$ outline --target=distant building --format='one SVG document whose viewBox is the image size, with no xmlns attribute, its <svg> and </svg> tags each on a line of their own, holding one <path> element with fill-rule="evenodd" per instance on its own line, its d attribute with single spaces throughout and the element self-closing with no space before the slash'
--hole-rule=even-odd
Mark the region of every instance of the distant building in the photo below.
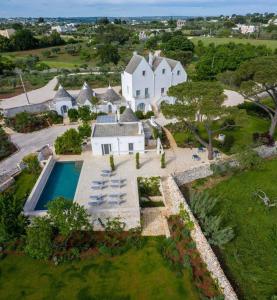
<svg viewBox="0 0 277 300">
<path fill-rule="evenodd" d="M 237 24 L 238 25 L 234 28 L 232 29 L 235 30 L 240 31 L 241 34 L 251 34 L 257 31 L 257 27 L 253 25 Z"/>
<path fill-rule="evenodd" d="M 74 23 L 70 23 L 70 24 L 61 25 L 53 26 L 51 28 L 51 32 L 56 31 L 61 34 L 66 33 L 71 33 L 76 31 L 77 30 Z"/>
<path fill-rule="evenodd" d="M 139 40 L 141 41 L 145 41 L 149 38 L 148 37 L 145 31 L 140 31 L 138 37 L 139 35 Z"/>
<path fill-rule="evenodd" d="M 163 57 L 161 57 L 157 51 L 154 55 L 150 52 L 147 60 L 142 56 L 134 52 L 133 56 L 121 76 L 122 94 L 126 101 L 128 106 L 132 108 L 133 112 L 139 110 L 145 112 L 152 110 L 151 104 L 161 103 L 163 100 L 168 102 L 169 98 L 167 94 L 169 87 L 179 84 L 187 80 L 187 74 L 182 65 L 179 61 Z"/>
<path fill-rule="evenodd" d="M 177 22 L 177 29 L 182 29 L 182 27 L 186 25 L 186 20 L 180 19 L 178 19 Z"/>
<path fill-rule="evenodd" d="M 14 35 L 15 31 L 14 29 L 3 29 L 5 30 L 0 30 L 0 36 L 1 36 L 5 37 L 9 39 L 13 36 L 11 35 Z"/>
</svg>

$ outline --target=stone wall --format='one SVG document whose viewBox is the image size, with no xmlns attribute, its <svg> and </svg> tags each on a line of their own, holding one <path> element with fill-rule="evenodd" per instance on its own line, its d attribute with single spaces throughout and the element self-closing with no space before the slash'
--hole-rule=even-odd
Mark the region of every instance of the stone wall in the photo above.
<svg viewBox="0 0 277 300">
<path fill-rule="evenodd" d="M 189 206 L 181 192 L 173 177 L 169 175 L 168 182 L 169 190 L 172 198 L 172 202 L 174 202 L 178 208 L 182 202 L 185 209 L 189 215 L 190 219 L 194 224 L 194 228 L 191 233 L 193 239 L 200 254 L 202 259 L 206 264 L 207 268 L 211 275 L 218 284 L 224 296 L 225 300 L 237 300 L 238 298 L 229 281 L 225 275 L 216 256 L 213 251 L 208 242 L 202 231 Z"/>
<path fill-rule="evenodd" d="M 37 104 L 33 104 L 22 106 L 12 108 L 3 110 L 3 113 L 5 117 L 12 117 L 16 115 L 18 113 L 24 112 L 35 113 L 45 112 L 50 110 L 49 105 L 49 101 L 46 102 Z"/>
<path fill-rule="evenodd" d="M 207 177 L 212 175 L 213 173 L 210 167 L 210 163 L 207 163 L 181 172 L 174 173 L 174 178 L 178 186 L 191 182 L 198 179 Z M 262 158 L 266 158 L 277 155 L 277 142 L 276 142 L 274 147 L 262 146 L 258 147 L 254 149 Z M 238 164 L 238 162 L 233 158 L 235 157 L 230 156 L 230 157 L 220 160 L 216 161 L 217 165 L 223 162 L 229 162 L 229 164 L 233 166 Z"/>
<path fill-rule="evenodd" d="M 183 171 L 185 172 L 180 172 L 174 173 L 174 178 L 177 183 L 179 186 L 193 181 L 200 178 L 204 178 L 213 174 L 210 168 L 210 165 L 208 164 L 204 164 L 199 166 Z"/>
<path fill-rule="evenodd" d="M 15 181 L 13 177 L 9 177 L 9 178 L 0 184 L 0 192 L 3 192 L 4 191 L 12 185 Z"/>
<path fill-rule="evenodd" d="M 50 175 L 55 163 L 55 159 L 51 156 L 50 156 L 36 183 L 31 192 L 24 206 L 24 214 L 28 215 L 32 215 L 34 212 L 35 207 L 40 196 Z"/>
</svg>

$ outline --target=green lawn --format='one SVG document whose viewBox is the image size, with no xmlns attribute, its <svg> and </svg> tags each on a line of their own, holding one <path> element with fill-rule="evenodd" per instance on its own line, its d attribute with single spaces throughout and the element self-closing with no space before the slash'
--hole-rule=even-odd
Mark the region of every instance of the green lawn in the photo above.
<svg viewBox="0 0 277 300">
<path fill-rule="evenodd" d="M 275 180 L 277 177 L 277 159 L 266 161 L 262 169 L 255 171 L 245 171 L 233 176 L 229 179 L 221 182 L 207 191 L 212 195 L 219 197 L 220 201 L 217 207 L 217 212 L 223 217 L 224 223 L 233 227 L 236 235 L 235 239 L 226 245 L 224 249 L 220 251 L 227 275 L 238 285 L 242 295 L 242 299 L 256 300 L 271 299 L 272 295 L 277 295 L 277 287 L 276 283 L 277 275 L 277 207 L 268 209 L 264 206 L 261 200 L 254 198 L 251 194 L 258 188 L 262 189 L 271 198 L 277 198 L 277 187 Z"/>
<path fill-rule="evenodd" d="M 256 46 L 262 45 L 266 45 L 270 48 L 274 50 L 277 48 L 277 40 L 263 40 L 249 39 L 229 38 L 225 38 L 207 37 L 192 37 L 192 39 L 191 39 L 193 43 L 197 44 L 200 39 L 204 44 L 205 45 L 210 45 L 208 44 L 213 43 L 216 45 L 232 42 L 237 43 L 241 43 L 245 44 L 249 43 Z"/>
<path fill-rule="evenodd" d="M 218 132 L 228 135 L 232 135 L 234 138 L 234 146 L 237 146 L 241 148 L 245 146 L 251 145 L 253 142 L 253 133 L 257 132 L 262 133 L 268 130 L 270 124 L 269 120 L 259 117 L 252 115 L 240 115 L 236 118 L 236 125 L 239 127 L 235 127 L 233 130 Z M 178 146 L 182 146 L 189 136 L 194 140 L 193 136 L 185 131 L 186 130 L 182 130 L 176 129 L 178 130 L 171 130 L 174 138 Z M 207 135 L 204 128 L 200 127 L 199 129 L 203 137 L 207 140 Z M 231 149 L 231 150 L 226 152 L 226 154 L 231 154 L 235 152 Z M 219 124 L 215 124 L 215 128 L 217 128 Z"/>
<path fill-rule="evenodd" d="M 71 263 L 65 263 L 59 266 L 55 266 L 46 262 L 36 261 L 28 257 L 22 256 L 14 256 L 10 255 L 1 261 L 0 268 L 0 289 L 1 299 L 78 299 L 83 300 L 88 299 L 111 300 L 116 299 L 120 300 L 131 299 L 172 299 L 193 300 L 200 299 L 199 295 L 192 283 L 189 273 L 186 273 L 182 276 L 178 276 L 174 273 L 166 266 L 162 257 L 157 249 L 158 240 L 154 238 L 149 238 L 147 243 L 141 250 L 131 250 L 121 256 L 111 257 L 101 255 L 94 257 Z"/>
</svg>

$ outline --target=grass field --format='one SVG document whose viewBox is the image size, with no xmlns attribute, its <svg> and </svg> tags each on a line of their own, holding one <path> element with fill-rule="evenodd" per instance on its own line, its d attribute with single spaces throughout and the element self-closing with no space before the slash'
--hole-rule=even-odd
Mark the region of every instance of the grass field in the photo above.
<svg viewBox="0 0 277 300">
<path fill-rule="evenodd" d="M 267 209 L 260 199 L 253 197 L 253 193 L 257 188 L 261 189 L 271 198 L 277 198 L 277 186 L 274 180 L 277 176 L 277 159 L 266 161 L 261 170 L 242 172 L 216 185 L 216 179 L 213 187 L 209 189 L 205 188 L 210 195 L 220 198 L 216 211 L 223 217 L 224 223 L 233 227 L 235 232 L 235 239 L 229 243 L 220 251 L 220 255 L 223 261 L 227 275 L 237 284 L 241 293 L 241 299 L 260 300 L 273 299 L 272 296 L 277 294 L 277 287 L 276 283 L 277 273 L 277 207 Z"/>
<path fill-rule="evenodd" d="M 75 299 L 82 300 L 89 299 L 114 300 L 137 299 L 152 300 L 156 299 L 195 300 L 200 298 L 192 283 L 189 273 L 186 271 L 183 276 L 178 276 L 165 266 L 164 261 L 158 250 L 158 240 L 154 238 L 149 238 L 145 246 L 139 250 L 130 250 L 126 253 L 120 256 L 112 257 L 101 255 L 75 262 L 55 266 L 47 262 L 37 261 L 25 256 L 17 256 L 9 255 L 1 261 L 0 268 L 0 292 L 2 300 L 11 299 Z"/>
<path fill-rule="evenodd" d="M 263 45 L 265 45 L 274 50 L 277 49 L 277 40 L 263 40 L 249 39 L 229 38 L 225 38 L 207 37 L 192 37 L 191 39 L 192 43 L 193 41 L 196 45 L 200 39 L 206 46 L 210 44 L 210 43 L 214 43 L 216 45 L 232 42 L 235 43 L 241 43 L 245 44 L 249 43 L 256 46 Z"/>
</svg>

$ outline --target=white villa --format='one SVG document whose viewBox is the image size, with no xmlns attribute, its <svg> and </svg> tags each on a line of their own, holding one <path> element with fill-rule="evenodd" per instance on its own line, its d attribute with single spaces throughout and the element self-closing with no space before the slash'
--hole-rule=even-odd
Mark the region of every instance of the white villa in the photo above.
<svg viewBox="0 0 277 300">
<path fill-rule="evenodd" d="M 122 94 L 126 101 L 133 111 L 139 110 L 145 112 L 152 110 L 151 105 L 155 103 L 158 104 L 164 100 L 170 103 L 174 103 L 174 99 L 167 97 L 167 92 L 170 87 L 181 83 L 187 81 L 187 73 L 180 62 L 169 58 L 161 57 L 157 50 L 155 54 L 149 53 L 148 60 L 134 52 L 133 56 L 121 76 L 122 90 Z"/>
<path fill-rule="evenodd" d="M 118 155 L 125 154 L 131 154 L 139 152 L 144 154 L 145 148 L 145 135 L 142 122 L 136 117 L 131 108 L 126 108 L 122 115 L 116 114 L 118 115 L 100 116 L 98 117 L 92 129 L 91 143 L 92 151 L 93 155 L 105 155 L 114 154 Z"/>
<path fill-rule="evenodd" d="M 81 106 L 85 106 L 85 105 L 90 107 L 91 111 L 96 112 L 115 113 L 119 107 L 121 103 L 121 97 L 109 86 L 105 93 L 97 93 L 91 89 L 91 87 L 85 82 L 77 97 L 72 95 L 61 85 L 59 87 L 50 105 L 50 109 L 56 110 L 58 114 L 64 116 L 70 108 L 77 108 Z M 94 104 L 93 99 L 95 96 L 99 101 Z"/>
</svg>

